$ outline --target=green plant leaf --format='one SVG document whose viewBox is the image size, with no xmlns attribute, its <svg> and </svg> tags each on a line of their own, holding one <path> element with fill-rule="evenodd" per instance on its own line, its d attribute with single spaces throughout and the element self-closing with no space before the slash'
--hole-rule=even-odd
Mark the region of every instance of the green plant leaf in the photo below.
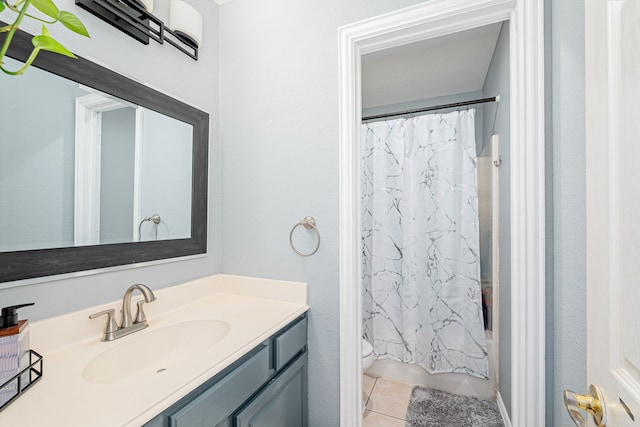
<svg viewBox="0 0 640 427">
<path fill-rule="evenodd" d="M 32 42 L 33 45 L 36 49 L 49 51 L 70 57 L 76 58 L 76 56 L 56 40 L 48 35 L 43 34 L 38 36 L 33 37 Z"/>
<path fill-rule="evenodd" d="M 52 0 L 31 0 L 31 4 L 44 14 L 54 19 L 58 19 L 59 15 L 59 10 Z"/>
<path fill-rule="evenodd" d="M 90 36 L 86 28 L 79 18 L 73 14 L 67 11 L 60 11 L 58 18 L 61 23 L 70 30 L 76 33 L 90 38 Z"/>
<path fill-rule="evenodd" d="M 6 7 L 4 1 L 2 0 L 0 0 L 0 12 L 2 12 L 5 8 Z"/>
</svg>

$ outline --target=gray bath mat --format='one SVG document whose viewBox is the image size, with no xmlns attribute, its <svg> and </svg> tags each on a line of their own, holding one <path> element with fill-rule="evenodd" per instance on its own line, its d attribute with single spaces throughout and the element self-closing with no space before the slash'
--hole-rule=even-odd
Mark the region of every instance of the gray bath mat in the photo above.
<svg viewBox="0 0 640 427">
<path fill-rule="evenodd" d="M 493 402 L 481 400 L 477 398 L 452 394 L 438 390 L 416 386 L 413 390 L 410 403 L 407 410 L 406 419 L 406 427 L 503 427 L 502 419 L 497 405 Z"/>
</svg>

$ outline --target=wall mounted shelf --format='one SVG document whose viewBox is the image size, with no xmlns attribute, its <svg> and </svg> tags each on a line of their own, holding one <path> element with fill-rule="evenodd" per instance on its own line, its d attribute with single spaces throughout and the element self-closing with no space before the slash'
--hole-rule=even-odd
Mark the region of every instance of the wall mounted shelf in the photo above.
<svg viewBox="0 0 640 427">
<path fill-rule="evenodd" d="M 149 40 L 152 39 L 161 44 L 168 43 L 196 61 L 198 58 L 198 45 L 186 35 L 170 29 L 159 19 L 145 9 L 143 5 L 136 0 L 75 0 L 76 5 L 86 10 L 144 44 L 149 44 Z"/>
</svg>

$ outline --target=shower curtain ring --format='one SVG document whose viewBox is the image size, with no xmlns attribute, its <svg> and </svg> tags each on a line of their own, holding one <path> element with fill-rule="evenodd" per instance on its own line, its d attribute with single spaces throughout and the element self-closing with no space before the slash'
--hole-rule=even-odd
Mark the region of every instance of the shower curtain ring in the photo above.
<svg viewBox="0 0 640 427">
<path fill-rule="evenodd" d="M 316 222 L 314 218 L 309 215 L 302 220 L 295 224 L 291 230 L 289 237 L 289 241 L 292 248 L 295 253 L 301 256 L 307 257 L 315 254 L 318 250 L 320 246 L 321 239 L 320 234 L 316 226 Z M 293 242 L 293 234 L 297 227 L 302 225 L 306 230 L 312 229 L 315 231 L 317 238 L 317 243 L 315 248 L 312 252 L 308 253 L 303 253 L 297 250 Z"/>
</svg>

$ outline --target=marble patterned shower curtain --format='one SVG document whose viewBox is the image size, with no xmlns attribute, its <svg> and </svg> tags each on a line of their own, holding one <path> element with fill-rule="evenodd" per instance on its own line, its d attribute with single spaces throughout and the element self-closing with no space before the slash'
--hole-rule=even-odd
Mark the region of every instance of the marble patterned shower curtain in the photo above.
<svg viewBox="0 0 640 427">
<path fill-rule="evenodd" d="M 446 114 L 436 114 L 364 124 L 362 130 L 365 149 L 363 156 L 363 237 L 364 323 L 365 337 L 371 341 L 377 358 L 388 358 L 421 366 L 431 373 L 460 372 L 488 379 L 488 363 L 481 304 L 476 157 L 474 122 L 474 109 Z"/>
</svg>

